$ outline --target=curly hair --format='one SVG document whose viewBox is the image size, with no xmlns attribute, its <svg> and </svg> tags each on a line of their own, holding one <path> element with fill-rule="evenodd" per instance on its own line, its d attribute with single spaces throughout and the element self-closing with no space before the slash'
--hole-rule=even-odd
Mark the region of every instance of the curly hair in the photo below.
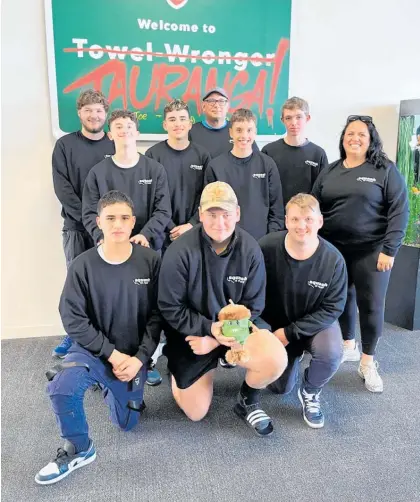
<svg viewBox="0 0 420 502">
<path fill-rule="evenodd" d="M 92 89 L 87 89 L 89 90 L 82 91 L 79 96 L 76 102 L 77 110 L 79 110 L 85 106 L 95 104 L 102 104 L 107 114 L 109 109 L 109 104 L 107 99 L 104 94 L 100 91 Z"/>
</svg>

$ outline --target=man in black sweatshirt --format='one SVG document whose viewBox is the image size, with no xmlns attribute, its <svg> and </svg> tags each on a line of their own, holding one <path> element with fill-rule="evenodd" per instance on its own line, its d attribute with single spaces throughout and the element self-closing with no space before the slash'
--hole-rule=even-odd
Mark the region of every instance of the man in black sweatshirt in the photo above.
<svg viewBox="0 0 420 502">
<path fill-rule="evenodd" d="M 63 244 L 67 268 L 73 259 L 94 245 L 82 222 L 82 198 L 83 186 L 88 173 L 93 166 L 105 158 L 113 154 L 115 150 L 113 141 L 103 131 L 109 107 L 107 99 L 100 91 L 89 89 L 82 92 L 77 100 L 77 111 L 81 124 L 81 130 L 66 135 L 57 140 L 52 157 L 52 169 L 54 189 L 57 197 L 62 205 L 62 216 L 64 220 L 63 231 Z M 54 349 L 53 355 L 64 358 L 73 341 L 66 335 L 61 343 Z"/>
<path fill-rule="evenodd" d="M 241 211 L 240 226 L 253 236 L 257 240 L 270 232 L 278 231 L 284 229 L 284 212 L 281 183 L 277 168 L 273 160 L 259 151 L 253 151 L 252 146 L 256 136 L 256 118 L 252 111 L 247 109 L 239 109 L 233 113 L 230 123 L 230 132 L 233 142 L 233 148 L 231 152 L 223 154 L 211 161 L 205 173 L 205 184 L 217 181 L 222 181 L 231 185 L 237 195 Z"/>
<path fill-rule="evenodd" d="M 210 155 L 202 146 L 189 141 L 188 134 L 191 129 L 191 121 L 189 109 L 186 103 L 177 98 L 165 106 L 163 127 L 168 133 L 168 139 L 157 144 L 147 150 L 145 155 L 162 164 L 167 174 L 171 201 L 172 217 L 166 229 L 166 237 L 163 250 L 172 242 L 198 222 L 198 208 L 200 196 L 203 188 L 203 179 L 205 170 L 210 160 Z"/>
<path fill-rule="evenodd" d="M 219 312 L 231 300 L 237 304 L 243 304 L 249 309 L 254 321 L 260 314 L 264 306 L 265 294 L 265 268 L 262 254 L 257 242 L 245 231 L 236 226 L 240 216 L 240 210 L 235 193 L 227 183 L 216 182 L 206 186 L 201 196 L 199 212 L 201 224 L 195 226 L 170 245 L 164 256 L 159 281 L 159 307 L 166 324 L 167 343 L 165 350 L 168 360 L 168 367 L 172 375 L 172 392 L 177 403 L 190 419 L 196 421 L 201 420 L 207 413 L 212 400 L 214 372 L 219 358 L 224 356 L 228 347 L 238 345 L 234 338 L 226 337 L 221 333 L 221 323 L 217 321 Z M 245 340 L 244 347 L 250 355 L 249 362 L 239 364 L 247 370 L 234 411 L 260 436 L 267 436 L 273 432 L 273 422 L 259 406 L 260 391 L 280 376 L 286 365 L 286 353 L 281 343 L 268 331 L 255 328 L 255 332 Z"/>
<path fill-rule="evenodd" d="M 328 165 L 327 155 L 322 148 L 308 140 L 305 134 L 306 126 L 310 119 L 309 106 L 305 100 L 297 97 L 292 97 L 287 100 L 282 107 L 282 121 L 286 128 L 286 136 L 263 147 L 262 152 L 271 157 L 275 162 L 279 171 L 282 184 L 283 196 L 283 201 L 286 205 L 291 197 L 299 193 L 310 193 L 313 185 L 320 171 Z"/>
<path fill-rule="evenodd" d="M 157 307 L 157 286 L 160 260 L 157 253 L 145 247 L 134 245 L 130 242 L 130 236 L 135 224 L 133 203 L 129 197 L 119 191 L 112 191 L 99 199 L 97 224 L 103 235 L 103 244 L 89 250 L 73 261 L 69 268 L 59 307 L 62 322 L 74 342 L 63 363 L 53 369 L 55 374 L 48 385 L 48 392 L 64 444 L 63 448 L 59 448 L 55 459 L 38 472 L 34 480 L 41 485 L 56 483 L 78 468 L 88 464 L 96 458 L 95 446 L 88 433 L 88 426 L 83 405 L 84 394 L 87 388 L 98 382 L 104 390 L 104 398 L 110 409 L 111 421 L 124 430 L 130 430 L 135 426 L 144 407 L 143 394 L 147 363 L 158 343 L 161 329 L 161 320 Z"/>
<path fill-rule="evenodd" d="M 166 172 L 162 165 L 152 159 L 138 153 L 136 143 L 139 135 L 137 118 L 135 114 L 127 110 L 114 110 L 108 120 L 110 137 L 114 140 L 116 151 L 114 156 L 106 159 L 93 167 L 86 179 L 83 194 L 83 205 L 82 209 L 83 223 L 97 245 L 102 239 L 102 231 L 97 225 L 97 205 L 101 196 L 111 190 L 118 190 L 129 195 L 134 202 L 136 220 L 130 242 L 151 248 L 157 251 L 161 249 L 164 238 L 164 231 L 171 218 L 170 200 Z"/>
<path fill-rule="evenodd" d="M 260 240 L 267 272 L 266 303 L 262 318 L 270 324 L 274 334 L 285 345 L 288 356 L 288 365 L 282 376 L 268 387 L 273 391 L 280 394 L 286 394 L 292 391 L 297 381 L 299 360 L 304 351 L 310 352 L 312 358 L 309 366 L 305 371 L 302 383 L 299 388 L 298 395 L 302 405 L 304 421 L 312 428 L 324 427 L 324 419 L 319 400 L 322 389 L 338 369 L 342 356 L 342 337 L 338 320 L 345 307 L 347 292 L 347 274 L 344 259 L 335 247 L 317 235 L 323 221 L 318 202 L 314 197 L 308 194 L 297 194 L 286 205 L 286 231 L 269 234 Z"/>
<path fill-rule="evenodd" d="M 203 146 L 210 154 L 212 159 L 224 153 L 229 153 L 232 149 L 232 143 L 229 131 L 230 124 L 226 117 L 229 110 L 230 101 L 226 90 L 220 87 L 217 87 L 208 91 L 202 98 L 202 111 L 204 115 L 204 119 L 200 122 L 194 124 L 189 134 L 190 141 Z M 253 151 L 259 151 L 258 147 L 254 141 L 253 146 Z"/>
</svg>

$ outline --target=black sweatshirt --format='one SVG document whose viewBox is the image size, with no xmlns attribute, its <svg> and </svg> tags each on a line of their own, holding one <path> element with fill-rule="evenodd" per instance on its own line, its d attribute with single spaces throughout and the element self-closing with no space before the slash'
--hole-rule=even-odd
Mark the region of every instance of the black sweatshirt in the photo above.
<svg viewBox="0 0 420 502">
<path fill-rule="evenodd" d="M 210 238 L 206 235 L 201 224 L 198 224 L 171 244 L 163 257 L 159 283 L 159 309 L 168 326 L 165 330 L 169 347 L 175 346 L 175 351 L 192 352 L 184 338 L 190 335 L 197 336 L 211 335 L 211 324 L 216 321 L 219 311 L 228 304 L 230 299 L 249 308 L 254 319 L 260 315 L 264 307 L 265 295 L 265 270 L 263 257 L 258 243 L 245 231 L 237 226 L 229 246 L 222 254 L 217 255 L 212 247 Z"/>
<path fill-rule="evenodd" d="M 136 223 L 132 235 L 141 234 L 145 236 L 153 249 L 157 250 L 161 248 L 164 238 L 164 231 L 171 217 L 170 200 L 166 173 L 162 165 L 150 158 L 140 155 L 139 161 L 134 167 L 128 168 L 118 167 L 111 158 L 107 158 L 92 168 L 86 179 L 83 194 L 83 223 L 96 244 L 102 237 L 102 231 L 96 226 L 97 205 L 100 198 L 110 190 L 118 190 L 130 196 L 133 201 L 136 219 Z"/>
<path fill-rule="evenodd" d="M 284 210 L 281 185 L 278 171 L 273 160 L 261 152 L 255 152 L 245 159 L 235 157 L 232 153 L 224 154 L 211 161 L 205 173 L 205 185 L 215 181 L 222 181 L 231 185 L 236 194 L 241 211 L 240 225 L 256 239 L 260 238 L 270 232 L 282 230 L 284 226 Z"/>
<path fill-rule="evenodd" d="M 283 193 L 283 202 L 286 205 L 290 198 L 298 193 L 310 193 L 314 183 L 321 170 L 329 165 L 326 153 L 322 148 L 311 142 L 305 144 L 300 146 L 290 146 L 282 138 L 264 146 L 262 152 L 271 157 L 275 162 L 279 171 Z"/>
<path fill-rule="evenodd" d="M 327 328 L 338 319 L 344 309 L 347 297 L 347 277 L 346 266 L 343 258 L 336 248 L 323 239 L 319 237 L 319 245 L 314 255 L 306 260 L 296 260 L 289 255 L 285 248 L 285 237 L 288 231 L 283 231 L 267 235 L 259 241 L 264 257 L 267 275 L 266 303 L 262 318 L 271 325 L 273 331 L 284 327 L 286 337 L 290 342 L 297 341 L 306 336 L 312 336 Z"/>
<path fill-rule="evenodd" d="M 167 229 L 171 230 L 176 226 L 187 223 L 195 224 L 198 223 L 197 212 L 203 187 L 204 179 L 204 173 L 210 160 L 210 154 L 201 146 L 191 142 L 185 150 L 176 150 L 170 147 L 166 141 L 162 141 L 147 150 L 145 155 L 155 160 L 163 165 L 167 174 L 172 211 L 172 218 L 168 224 Z"/>
<path fill-rule="evenodd" d="M 70 265 L 60 301 L 59 310 L 66 333 L 76 342 L 96 356 L 108 359 L 114 349 L 137 358 L 145 365 L 153 354 L 159 342 L 162 321 L 157 308 L 157 292 L 160 261 L 157 252 L 134 244 L 132 254 L 128 260 L 118 265 L 109 264 L 100 257 L 97 248 L 91 249 L 77 257 Z"/>
<path fill-rule="evenodd" d="M 57 197 L 62 205 L 62 210 L 61 214 L 64 220 L 64 230 L 85 230 L 82 221 L 82 197 L 84 182 L 91 168 L 106 157 L 115 154 L 114 142 L 109 139 L 106 134 L 101 140 L 91 140 L 87 138 L 79 131 L 66 135 L 57 140 L 52 155 L 52 168 L 54 189 Z"/>
<path fill-rule="evenodd" d="M 222 154 L 230 152 L 233 147 L 229 131 L 230 125 L 229 120 L 226 125 L 220 129 L 210 129 L 204 126 L 202 122 L 198 122 L 193 125 L 190 131 L 189 136 L 189 140 L 204 147 L 210 154 L 211 158 L 214 158 Z M 259 151 L 259 149 L 255 142 L 253 144 L 253 151 Z"/>
<path fill-rule="evenodd" d="M 324 218 L 324 225 L 320 232 L 322 236 L 345 252 L 369 251 L 379 247 L 384 254 L 394 257 L 401 245 L 408 221 L 408 202 L 407 189 L 403 178 L 393 163 L 389 164 L 387 168 L 376 168 L 367 161 L 359 167 L 349 169 L 345 168 L 341 160 L 333 163 L 320 174 L 313 188 L 313 195 L 319 200 Z"/>
</svg>

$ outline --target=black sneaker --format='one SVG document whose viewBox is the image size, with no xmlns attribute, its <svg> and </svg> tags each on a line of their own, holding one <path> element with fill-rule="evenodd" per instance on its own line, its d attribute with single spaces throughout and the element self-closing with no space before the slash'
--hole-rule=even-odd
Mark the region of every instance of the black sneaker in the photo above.
<svg viewBox="0 0 420 502">
<path fill-rule="evenodd" d="M 96 452 L 93 441 L 91 441 L 87 450 L 83 452 L 75 453 L 75 449 L 73 444 L 66 440 L 63 447 L 58 449 L 56 458 L 39 471 L 35 477 L 35 481 L 39 484 L 46 485 L 55 483 L 61 480 L 73 471 L 94 461 L 96 457 Z"/>
<path fill-rule="evenodd" d="M 245 404 L 243 397 L 239 393 L 238 403 L 234 406 L 234 411 L 239 417 L 243 419 L 248 426 L 252 429 L 257 436 L 262 437 L 266 437 L 272 434 L 274 430 L 272 420 L 261 408 L 259 403 L 248 405 Z"/>
<path fill-rule="evenodd" d="M 231 369 L 237 366 L 235 365 L 237 364 L 232 364 L 227 361 L 224 356 L 219 358 L 219 362 L 220 366 L 226 369 Z"/>
<path fill-rule="evenodd" d="M 320 397 L 321 391 L 316 392 L 312 393 L 307 392 L 302 384 L 298 391 L 298 396 L 300 401 L 302 405 L 304 421 L 312 428 L 322 428 L 324 425 L 324 416 L 321 409 L 320 404 Z"/>
</svg>

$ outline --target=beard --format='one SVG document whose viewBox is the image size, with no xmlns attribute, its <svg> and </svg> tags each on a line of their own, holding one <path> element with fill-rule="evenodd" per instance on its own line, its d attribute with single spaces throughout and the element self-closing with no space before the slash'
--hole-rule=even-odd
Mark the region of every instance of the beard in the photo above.
<svg viewBox="0 0 420 502">
<path fill-rule="evenodd" d="M 98 122 L 96 126 L 94 126 L 88 123 L 84 122 L 82 124 L 84 128 L 88 133 L 95 134 L 103 131 L 105 123 Z"/>
</svg>

